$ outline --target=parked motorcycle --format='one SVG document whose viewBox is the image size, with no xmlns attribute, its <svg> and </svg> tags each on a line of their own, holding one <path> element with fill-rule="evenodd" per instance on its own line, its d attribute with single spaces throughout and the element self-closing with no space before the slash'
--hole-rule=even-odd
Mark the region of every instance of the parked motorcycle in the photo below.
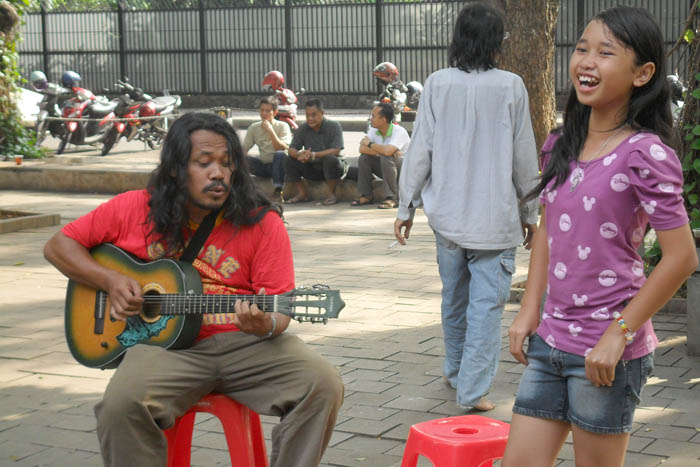
<svg viewBox="0 0 700 467">
<path fill-rule="evenodd" d="M 293 133 L 298 127 L 296 122 L 297 114 L 297 108 L 298 96 L 305 94 L 305 89 L 301 87 L 300 91 L 296 92 L 284 87 L 284 77 L 281 72 L 274 70 L 267 73 L 264 78 L 262 84 L 263 89 L 271 89 L 274 91 L 279 103 L 278 106 L 278 112 L 275 118 L 288 124 Z"/>
<path fill-rule="evenodd" d="M 181 98 L 177 96 L 170 96 L 166 90 L 164 95 L 154 98 L 148 94 L 144 93 L 142 89 L 135 87 L 126 79 L 117 81 L 116 86 L 120 91 L 117 108 L 107 117 L 112 123 L 104 139 L 101 153 L 104 157 L 123 135 L 130 141 L 135 139 L 144 142 L 152 149 L 159 147 L 168 131 L 168 117 L 173 115 L 181 104 Z M 161 116 L 164 118 L 142 120 L 137 118 Z M 115 120 L 122 118 L 135 118 L 127 122 Z"/>
<path fill-rule="evenodd" d="M 64 123 L 66 131 L 55 153 L 62 154 L 68 143 L 76 145 L 93 145 L 102 141 L 105 136 L 108 125 L 107 117 L 117 106 L 117 101 L 110 101 L 104 96 L 96 97 L 90 90 L 80 87 L 80 77 L 76 72 L 68 71 L 62 75 L 61 86 L 72 90 L 73 96 L 65 102 L 62 111 L 62 117 L 73 119 Z"/>
<path fill-rule="evenodd" d="M 415 112 L 418 106 L 423 87 L 421 83 L 417 81 L 412 81 L 405 85 L 399 78 L 399 72 L 397 67 L 391 62 L 383 62 L 374 67 L 373 74 L 383 89 L 377 100 L 373 102 L 373 106 L 382 103 L 389 103 L 393 105 L 396 123 L 403 121 L 409 122 L 415 120 Z"/>
<path fill-rule="evenodd" d="M 61 86 L 55 83 L 49 83 L 44 73 L 40 71 L 33 71 L 30 75 L 30 84 L 35 91 L 43 95 L 42 100 L 38 103 L 39 111 L 35 124 L 36 134 L 36 145 L 39 146 L 45 139 L 48 134 L 58 139 L 63 139 L 66 132 L 66 127 L 61 121 L 53 120 L 47 120 L 47 117 L 61 117 L 63 113 L 61 109 L 66 100 L 73 96 L 72 91 Z"/>
</svg>

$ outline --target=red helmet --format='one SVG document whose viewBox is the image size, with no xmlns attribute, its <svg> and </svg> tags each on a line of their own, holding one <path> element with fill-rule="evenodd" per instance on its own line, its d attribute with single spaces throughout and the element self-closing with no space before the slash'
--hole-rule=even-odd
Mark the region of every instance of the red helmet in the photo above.
<svg viewBox="0 0 700 467">
<path fill-rule="evenodd" d="M 391 83 L 397 80 L 399 76 L 399 72 L 396 66 L 390 62 L 382 62 L 375 67 L 373 71 L 374 76 L 378 79 L 385 83 Z"/>
<path fill-rule="evenodd" d="M 277 90 L 282 88 L 284 84 L 284 77 L 282 73 L 276 70 L 272 70 L 266 74 L 263 80 L 262 85 L 263 89 L 270 89 Z"/>
</svg>

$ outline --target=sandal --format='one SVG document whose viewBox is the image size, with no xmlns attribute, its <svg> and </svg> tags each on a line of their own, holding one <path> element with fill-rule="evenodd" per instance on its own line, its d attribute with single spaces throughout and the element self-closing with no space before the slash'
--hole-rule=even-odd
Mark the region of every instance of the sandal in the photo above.
<svg viewBox="0 0 700 467">
<path fill-rule="evenodd" d="M 308 198 L 297 195 L 298 196 L 296 196 L 285 201 L 284 200 L 284 204 L 295 204 L 304 202 L 308 202 Z"/>
<path fill-rule="evenodd" d="M 334 196 L 330 196 L 320 203 L 325 206 L 329 206 L 333 205 L 337 203 L 337 198 Z"/>
<path fill-rule="evenodd" d="M 387 199 L 378 205 L 379 210 L 380 209 L 391 209 L 395 208 L 399 205 L 398 204 L 395 200 L 391 199 Z"/>
<path fill-rule="evenodd" d="M 349 204 L 352 206 L 361 206 L 369 204 L 370 204 L 374 201 L 372 199 L 361 196 L 361 197 L 354 200 Z"/>
</svg>

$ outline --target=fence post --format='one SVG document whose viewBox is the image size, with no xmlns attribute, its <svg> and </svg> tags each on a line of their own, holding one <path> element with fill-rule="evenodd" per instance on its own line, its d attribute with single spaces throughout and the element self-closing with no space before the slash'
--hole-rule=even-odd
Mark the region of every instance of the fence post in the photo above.
<svg viewBox="0 0 700 467">
<path fill-rule="evenodd" d="M 376 64 L 380 63 L 384 61 L 383 34 L 383 0 L 376 0 L 375 7 L 375 28 Z M 377 81 L 375 86 L 377 94 L 382 92 L 382 87 Z"/>
<path fill-rule="evenodd" d="M 206 36 L 206 25 L 204 0 L 199 0 L 199 19 L 200 41 L 200 67 L 201 93 L 204 95 L 208 94 L 207 71 L 207 64 L 206 55 L 207 51 Z"/>
<path fill-rule="evenodd" d="M 574 43 L 576 43 L 578 38 L 582 33 L 585 27 L 586 23 L 585 24 L 586 19 L 585 14 L 585 5 L 584 1 L 576 1 L 576 26 L 577 30 L 575 32 L 574 37 Z"/>
<path fill-rule="evenodd" d="M 384 51 L 383 46 L 383 16 L 382 12 L 383 8 L 383 0 L 376 0 L 375 5 L 375 33 L 376 55 L 376 63 L 380 63 L 383 62 L 383 55 Z"/>
<path fill-rule="evenodd" d="M 287 87 L 294 89 L 293 59 L 292 56 L 292 0 L 285 0 L 284 5 L 284 27 L 285 39 L 285 72 L 287 76 Z"/>
<path fill-rule="evenodd" d="M 119 61 L 120 79 L 124 79 L 126 76 L 126 56 L 125 33 L 125 26 L 124 11 L 125 9 L 124 0 L 120 0 L 117 4 L 118 39 L 119 53 Z"/>
<path fill-rule="evenodd" d="M 49 67 L 49 54 L 48 50 L 47 27 L 47 14 L 46 9 L 45 2 L 46 1 L 42 0 L 40 5 L 41 19 L 42 44 L 43 56 L 43 69 L 46 75 L 48 80 L 51 81 L 51 75 Z"/>
</svg>

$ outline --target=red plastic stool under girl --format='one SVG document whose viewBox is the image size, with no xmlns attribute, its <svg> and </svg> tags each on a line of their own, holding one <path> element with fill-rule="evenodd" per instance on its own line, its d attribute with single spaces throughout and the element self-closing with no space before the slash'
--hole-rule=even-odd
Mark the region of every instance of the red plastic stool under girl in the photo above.
<svg viewBox="0 0 700 467">
<path fill-rule="evenodd" d="M 413 467 L 417 465 L 418 456 L 422 455 L 431 460 L 435 467 L 465 467 L 492 466 L 493 460 L 502 458 L 504 453 L 510 429 L 510 424 L 478 415 L 467 415 L 433 420 L 416 424 L 411 427 L 404 452 L 402 467 Z"/>
<path fill-rule="evenodd" d="M 222 423 L 233 467 L 268 467 L 264 437 L 258 414 L 245 406 L 223 395 L 217 394 L 209 394 L 194 405 L 181 417 L 177 419 L 173 427 L 164 431 L 168 444 L 167 467 L 190 467 L 192 435 L 196 412 L 206 412 L 212 414 L 219 418 Z"/>
</svg>

